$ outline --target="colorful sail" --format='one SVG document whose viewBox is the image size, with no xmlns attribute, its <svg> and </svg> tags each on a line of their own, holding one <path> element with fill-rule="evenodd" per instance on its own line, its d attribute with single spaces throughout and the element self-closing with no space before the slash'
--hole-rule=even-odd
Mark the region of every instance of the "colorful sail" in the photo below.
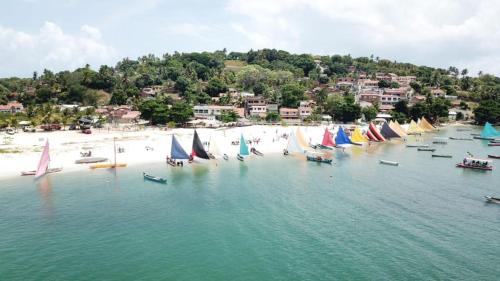
<svg viewBox="0 0 500 281">
<path fill-rule="evenodd" d="M 377 140 L 381 141 L 385 141 L 385 139 L 373 123 L 370 123 L 369 127 L 369 131 L 377 138 Z"/>
<path fill-rule="evenodd" d="M 368 140 L 362 133 L 359 127 L 356 127 L 352 134 L 351 139 L 352 142 L 360 143 L 367 142 Z"/>
<path fill-rule="evenodd" d="M 339 127 L 335 140 L 337 146 L 351 144 L 351 142 L 349 138 L 347 136 L 342 128 L 343 127 Z"/>
<path fill-rule="evenodd" d="M 374 136 L 370 130 L 368 130 L 366 134 L 369 140 L 372 141 L 378 141 L 376 142 L 380 141 Z"/>
<path fill-rule="evenodd" d="M 419 127 L 415 121 L 411 120 L 411 121 L 407 130 L 407 134 L 419 134 L 424 132 L 422 128 Z"/>
<path fill-rule="evenodd" d="M 290 153 L 304 153 L 304 149 L 300 146 L 296 137 L 294 133 L 292 131 L 289 136 L 287 148 L 287 151 Z"/>
<path fill-rule="evenodd" d="M 407 136 L 406 132 L 400 125 L 397 121 L 393 122 L 392 121 L 389 123 L 389 127 L 395 131 L 396 133 L 402 137 L 406 137 Z"/>
<path fill-rule="evenodd" d="M 493 138 L 500 137 L 500 132 L 499 132 L 488 122 L 486 122 L 482 131 L 480 135 L 483 138 Z"/>
<path fill-rule="evenodd" d="M 49 149 L 49 143 L 48 138 L 42 152 L 40 160 L 35 174 L 35 178 L 41 177 L 42 176 L 47 172 L 50 160 Z"/>
<path fill-rule="evenodd" d="M 247 145 L 243 136 L 243 134 L 241 134 L 240 141 L 240 150 L 239 155 L 244 156 L 248 156 L 249 154 L 249 150 Z"/>
<path fill-rule="evenodd" d="M 182 147 L 173 134 L 172 136 L 171 150 L 170 157 L 173 159 L 189 159 L 189 156 Z"/>
<path fill-rule="evenodd" d="M 396 132 L 392 129 L 390 127 L 388 123 L 386 122 L 384 122 L 380 131 L 381 135 L 387 139 L 396 138 L 400 138 L 401 136 Z"/>
<path fill-rule="evenodd" d="M 425 117 L 422 117 L 420 120 L 419 126 L 426 131 L 434 131 L 437 129 L 432 125 L 429 123 Z"/>
<path fill-rule="evenodd" d="M 196 131 L 195 129 L 193 140 L 191 156 L 194 157 L 196 157 L 204 159 L 210 159 L 202 144 Z"/>
<path fill-rule="evenodd" d="M 309 146 L 306 140 L 305 139 L 305 138 L 301 132 L 300 128 L 297 127 L 296 134 L 297 139 L 300 146 L 301 146 L 305 149 Z"/>
<path fill-rule="evenodd" d="M 327 128 L 325 128 L 324 137 L 323 135 L 322 145 L 327 146 L 335 146 L 335 142 L 334 141 L 331 134 Z"/>
</svg>

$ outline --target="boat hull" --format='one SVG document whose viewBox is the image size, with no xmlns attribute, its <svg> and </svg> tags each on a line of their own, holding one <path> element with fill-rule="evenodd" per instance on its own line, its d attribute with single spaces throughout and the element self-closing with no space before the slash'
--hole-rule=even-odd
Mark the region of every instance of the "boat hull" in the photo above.
<svg viewBox="0 0 500 281">
<path fill-rule="evenodd" d="M 488 146 L 500 146 L 500 143 L 490 143 L 492 142 L 488 143 Z"/>
<path fill-rule="evenodd" d="M 452 158 L 452 155 L 444 155 L 436 154 L 432 154 L 432 157 L 448 158 Z"/>
<path fill-rule="evenodd" d="M 500 198 L 498 198 L 490 196 L 485 196 L 486 202 L 489 203 L 493 203 L 500 204 Z"/>
<path fill-rule="evenodd" d="M 90 158 L 85 158 L 79 159 L 75 161 L 75 164 L 90 164 L 104 162 L 108 160 L 107 158 L 101 157 L 94 157 Z"/>
<path fill-rule="evenodd" d="M 491 166 L 482 167 L 476 166 L 465 165 L 462 163 L 458 163 L 457 162 L 456 167 L 460 168 L 464 168 L 480 170 L 488 170 L 490 171 L 494 168 Z"/>
<path fill-rule="evenodd" d="M 244 161 L 244 157 L 239 154 L 237 154 L 237 159 L 240 161 Z"/>
<path fill-rule="evenodd" d="M 379 160 L 380 164 L 395 166 L 398 166 L 399 164 L 398 162 L 385 160 Z"/>
<path fill-rule="evenodd" d="M 489 158 L 500 159 L 500 155 L 488 155 Z"/>
<path fill-rule="evenodd" d="M 419 148 L 416 150 L 421 151 L 428 151 L 433 152 L 437 149 L 429 148 Z"/>
<path fill-rule="evenodd" d="M 333 159 L 322 159 L 324 158 L 318 159 L 317 157 L 311 156 L 307 156 L 307 160 L 310 161 L 315 162 L 328 164 L 332 164 Z"/>
<path fill-rule="evenodd" d="M 90 165 L 89 167 L 92 169 L 109 169 L 122 167 L 126 167 L 128 165 L 124 163 L 110 164 L 106 163 L 104 164 L 100 164 Z"/>
<path fill-rule="evenodd" d="M 147 180 L 159 183 L 165 184 L 167 183 L 167 179 L 150 175 L 147 174 L 143 172 L 143 176 L 144 180 Z"/>
<path fill-rule="evenodd" d="M 36 171 L 23 171 L 22 173 L 21 171 L 21 176 L 34 176 L 36 173 Z M 48 169 L 46 173 L 54 173 L 59 172 L 63 170 L 63 168 L 51 168 L 49 169 Z"/>
</svg>

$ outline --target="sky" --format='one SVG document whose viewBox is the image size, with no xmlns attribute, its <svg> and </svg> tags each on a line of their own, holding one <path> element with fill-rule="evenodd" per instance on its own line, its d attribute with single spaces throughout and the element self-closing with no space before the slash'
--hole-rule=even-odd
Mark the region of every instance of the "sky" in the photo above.
<svg viewBox="0 0 500 281">
<path fill-rule="evenodd" d="M 318 55 L 349 54 L 354 57 L 372 56 L 398 61 L 443 68 L 451 66 L 468 69 L 471 75 L 476 75 L 480 71 L 500 76 L 500 0 L 398 0 L 224 0 L 204 1 L 184 0 L 180 1 L 156 0 L 0 0 L 0 77 L 31 77 L 34 70 L 39 72 L 46 68 L 54 71 L 69 70 L 89 64 L 96 70 L 101 64 L 115 65 L 117 61 L 126 57 L 133 58 L 152 53 L 160 56 L 165 53 L 220 50 L 225 48 L 229 51 L 247 51 L 251 49 L 270 48 L 282 49 L 294 53 L 306 53 Z"/>
</svg>

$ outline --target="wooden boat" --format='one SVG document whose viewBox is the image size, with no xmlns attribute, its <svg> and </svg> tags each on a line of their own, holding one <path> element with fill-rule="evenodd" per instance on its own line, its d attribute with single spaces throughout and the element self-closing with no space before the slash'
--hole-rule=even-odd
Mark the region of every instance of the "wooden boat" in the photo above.
<svg viewBox="0 0 500 281">
<path fill-rule="evenodd" d="M 449 137 L 449 139 L 454 140 L 463 140 L 472 141 L 473 139 L 474 138 L 460 137 Z"/>
<path fill-rule="evenodd" d="M 407 144 L 406 147 L 413 148 L 426 148 L 430 146 L 427 144 Z"/>
<path fill-rule="evenodd" d="M 417 148 L 418 151 L 429 151 L 433 152 L 437 149 L 431 148 L 427 148 L 423 147 L 425 148 Z"/>
<path fill-rule="evenodd" d="M 489 141 L 488 146 L 500 146 L 500 143 L 496 143 L 490 142 Z"/>
<path fill-rule="evenodd" d="M 63 170 L 63 168 L 50 168 L 46 170 L 46 173 L 54 173 L 59 172 Z M 32 176 L 36 174 L 36 171 L 34 170 L 32 171 L 25 171 L 21 172 L 21 175 L 24 176 Z"/>
<path fill-rule="evenodd" d="M 79 159 L 75 161 L 75 164 L 88 164 L 104 162 L 108 160 L 107 158 L 101 157 L 88 157 L 90 158 L 85 158 Z"/>
<path fill-rule="evenodd" d="M 390 165 L 394 166 L 398 166 L 399 164 L 399 162 L 384 160 L 379 160 L 380 164 Z"/>
<path fill-rule="evenodd" d="M 250 151 L 256 155 L 259 156 L 263 156 L 265 155 L 254 148 L 250 148 L 252 149 Z"/>
<path fill-rule="evenodd" d="M 114 153 L 114 163 L 105 163 L 95 164 L 88 166 L 92 169 L 113 169 L 121 167 L 125 167 L 128 165 L 124 163 L 117 163 L 116 158 L 116 142 L 114 137 L 113 141 Z"/>
<path fill-rule="evenodd" d="M 480 159 L 469 157 L 465 157 L 467 158 L 464 158 L 463 162 L 459 163 L 456 164 L 456 167 L 461 168 L 465 168 L 481 170 L 492 170 L 493 166 L 490 163 L 492 162 L 489 160 Z"/>
<path fill-rule="evenodd" d="M 489 203 L 493 203 L 500 204 L 500 198 L 491 196 L 485 196 L 486 202 Z"/>
<path fill-rule="evenodd" d="M 311 161 L 321 163 L 332 164 L 333 159 L 326 159 L 321 156 L 308 156 L 310 155 L 306 156 L 308 161 Z"/>
<path fill-rule="evenodd" d="M 431 143 L 436 144 L 447 144 L 447 141 L 442 139 L 436 139 Z"/>
<path fill-rule="evenodd" d="M 477 136 L 473 136 L 474 139 L 487 140 L 492 141 L 496 140 L 494 138 L 486 137 Z"/>
<path fill-rule="evenodd" d="M 447 158 L 452 158 L 452 155 L 438 154 L 432 154 L 432 157 L 436 157 Z"/>
<path fill-rule="evenodd" d="M 167 179 L 163 178 L 150 175 L 144 172 L 143 173 L 143 178 L 146 180 L 152 181 L 165 184 L 166 182 L 167 184 Z"/>
<path fill-rule="evenodd" d="M 500 159 L 500 155 L 491 155 L 489 154 L 488 156 L 489 158 Z"/>
<path fill-rule="evenodd" d="M 223 159 L 227 161 L 228 159 L 229 161 L 229 158 L 227 154 L 223 154 Z"/>
</svg>

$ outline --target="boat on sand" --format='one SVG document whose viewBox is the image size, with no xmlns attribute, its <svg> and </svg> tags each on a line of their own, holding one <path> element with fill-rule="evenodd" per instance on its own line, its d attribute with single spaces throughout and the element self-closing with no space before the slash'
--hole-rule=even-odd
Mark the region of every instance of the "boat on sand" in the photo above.
<svg viewBox="0 0 500 281">
<path fill-rule="evenodd" d="M 386 160 L 379 160 L 380 164 L 390 165 L 394 166 L 398 166 L 399 164 L 399 162 Z"/>
</svg>

